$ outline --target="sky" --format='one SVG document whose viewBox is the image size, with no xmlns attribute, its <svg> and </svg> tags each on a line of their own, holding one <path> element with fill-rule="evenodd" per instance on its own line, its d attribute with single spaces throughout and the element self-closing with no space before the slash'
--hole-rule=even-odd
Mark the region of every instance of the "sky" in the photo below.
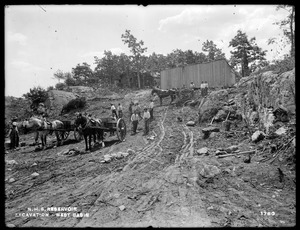
<svg viewBox="0 0 300 230">
<path fill-rule="evenodd" d="M 267 52 L 267 60 L 279 59 L 289 52 L 289 47 L 284 48 L 280 45 L 268 45 L 267 40 L 272 37 L 279 38 L 283 35 L 281 29 L 273 23 L 286 17 L 288 13 L 284 10 L 276 11 L 276 5 L 150 5 L 146 7 L 134 5 L 7 5 L 5 11 L 5 96 L 11 96 L 20 97 L 34 87 L 39 86 L 45 89 L 49 86 L 54 86 L 59 81 L 53 77 L 56 71 L 70 72 L 78 64 L 87 63 L 94 69 L 94 56 L 103 57 L 104 50 L 109 50 L 116 54 L 124 53 L 130 55 L 129 48 L 122 41 L 121 36 L 128 29 L 138 41 L 143 40 L 147 51 L 146 56 L 154 53 L 166 55 L 176 49 L 197 51 L 202 53 L 202 44 L 207 40 L 212 40 L 225 53 L 226 58 L 230 59 L 230 50 L 229 43 L 234 37 L 239 29 L 248 35 L 249 39 L 255 36 L 257 45 Z"/>
</svg>

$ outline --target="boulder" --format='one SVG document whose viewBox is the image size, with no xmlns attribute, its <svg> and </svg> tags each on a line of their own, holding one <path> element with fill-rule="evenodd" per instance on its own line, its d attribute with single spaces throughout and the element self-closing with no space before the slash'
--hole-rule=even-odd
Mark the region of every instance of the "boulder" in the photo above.
<svg viewBox="0 0 300 230">
<path fill-rule="evenodd" d="M 235 151 L 238 150 L 238 146 L 234 145 L 229 147 L 225 149 L 224 150 L 228 153 L 230 153 Z"/>
<path fill-rule="evenodd" d="M 280 136 L 281 135 L 282 135 L 286 134 L 286 130 L 287 132 L 286 128 L 282 127 L 278 129 L 275 131 L 276 134 Z"/>
<path fill-rule="evenodd" d="M 221 111 L 220 109 L 214 117 L 214 121 L 218 121 L 217 122 L 225 120 L 227 115 L 229 114 L 227 113 L 223 110 L 221 108 Z"/>
<path fill-rule="evenodd" d="M 30 175 L 34 178 L 38 176 L 39 176 L 39 174 L 35 172 Z"/>
<path fill-rule="evenodd" d="M 206 147 L 204 147 L 197 150 L 198 155 L 207 154 L 208 154 L 208 148 Z"/>
<path fill-rule="evenodd" d="M 212 165 L 205 165 L 201 171 L 200 170 L 200 175 L 201 175 L 206 178 L 210 178 L 215 176 L 220 173 L 221 170 L 216 166 Z"/>
<path fill-rule="evenodd" d="M 189 121 L 185 124 L 188 126 L 195 126 L 195 122 L 193 121 Z"/>
<path fill-rule="evenodd" d="M 253 143 L 259 142 L 259 141 L 264 139 L 265 135 L 263 132 L 258 130 L 257 132 L 256 130 L 255 134 L 254 132 L 251 138 Z"/>
<path fill-rule="evenodd" d="M 125 210 L 126 207 L 124 205 L 120 205 L 122 206 L 119 206 L 119 208 L 121 211 Z"/>
<path fill-rule="evenodd" d="M 211 120 L 223 106 L 228 100 L 228 91 L 225 89 L 221 89 L 223 90 L 212 91 L 200 104 L 198 109 L 201 116 L 201 121 L 204 121 Z"/>
<path fill-rule="evenodd" d="M 9 165 L 19 164 L 14 160 L 5 160 L 5 163 Z"/>
<path fill-rule="evenodd" d="M 11 178 L 7 181 L 10 183 L 16 182 L 15 181 L 15 179 L 13 178 Z"/>
<path fill-rule="evenodd" d="M 211 127 L 203 128 L 202 131 L 203 133 L 210 132 L 218 132 L 221 130 L 217 127 L 209 126 Z"/>
</svg>

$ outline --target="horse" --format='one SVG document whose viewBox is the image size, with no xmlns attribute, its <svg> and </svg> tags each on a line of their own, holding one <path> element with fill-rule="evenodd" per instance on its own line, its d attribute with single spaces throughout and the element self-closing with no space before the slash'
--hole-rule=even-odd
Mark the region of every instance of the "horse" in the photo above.
<svg viewBox="0 0 300 230">
<path fill-rule="evenodd" d="M 25 132 L 25 134 L 28 130 L 32 130 L 36 132 L 35 139 L 35 143 L 39 142 L 38 141 L 39 134 L 41 134 L 40 136 L 42 144 L 42 148 L 43 148 L 48 145 L 47 144 L 47 134 L 51 135 L 53 132 L 53 128 L 55 133 L 57 141 L 57 146 L 59 146 L 62 140 L 61 141 L 60 135 L 59 135 L 61 131 L 54 130 L 56 129 L 63 129 L 64 125 L 62 121 L 57 120 L 51 121 L 53 122 L 43 121 L 35 117 L 31 117 L 30 119 L 23 121 L 22 127 L 24 128 Z"/>
<path fill-rule="evenodd" d="M 98 139 L 101 139 L 102 145 L 103 148 L 104 146 L 103 138 L 104 134 L 103 129 L 98 129 L 102 126 L 101 121 L 102 120 L 98 120 L 96 121 L 92 119 L 88 119 L 88 118 L 84 116 L 80 116 L 74 121 L 75 126 L 80 128 L 85 140 L 86 150 L 85 148 L 86 151 L 91 150 L 91 140 L 93 135 L 94 145 L 96 142 L 96 137 L 97 135 Z M 89 142 L 88 140 L 89 137 Z"/>
<path fill-rule="evenodd" d="M 164 90 L 154 87 L 151 92 L 151 95 L 155 94 L 159 97 L 160 101 L 160 105 L 162 105 L 162 99 L 169 96 L 171 97 L 170 105 L 172 103 L 176 96 L 176 90 L 171 90 L 173 89 L 168 90 Z"/>
</svg>

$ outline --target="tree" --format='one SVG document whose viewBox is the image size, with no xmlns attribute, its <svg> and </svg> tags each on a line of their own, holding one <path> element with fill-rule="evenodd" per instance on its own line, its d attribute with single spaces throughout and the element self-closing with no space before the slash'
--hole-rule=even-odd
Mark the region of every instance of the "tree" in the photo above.
<svg viewBox="0 0 300 230">
<path fill-rule="evenodd" d="M 39 103 L 43 103 L 47 100 L 48 96 L 48 94 L 46 90 L 39 86 L 32 88 L 29 89 L 31 90 L 27 93 L 22 95 L 27 99 L 30 100 L 32 104 L 31 103 L 31 108 L 35 111 L 36 111 Z"/>
<path fill-rule="evenodd" d="M 60 84 L 60 80 L 65 80 L 66 78 L 66 77 L 63 71 L 58 69 L 54 74 L 54 78 L 58 79 L 58 80 Z"/>
<path fill-rule="evenodd" d="M 92 79 L 93 77 L 93 72 L 89 65 L 85 62 L 81 64 L 83 65 L 77 64 L 78 65 L 74 68 L 72 68 L 72 71 L 73 77 L 75 80 L 77 84 L 79 84 L 88 85 Z"/>
<path fill-rule="evenodd" d="M 121 35 L 122 41 L 125 43 L 123 44 L 127 44 L 132 54 L 131 58 L 133 63 L 134 70 L 137 72 L 138 82 L 138 87 L 141 88 L 141 84 L 140 73 L 143 68 L 143 66 L 142 57 L 143 53 L 147 51 L 147 48 L 143 48 L 144 43 L 142 40 L 138 42 L 137 43 L 137 39 L 131 34 L 130 30 L 126 30 L 125 32 L 126 33 Z"/>
<path fill-rule="evenodd" d="M 225 59 L 225 55 L 222 51 L 221 49 L 217 48 L 216 43 L 215 45 L 213 41 L 210 41 L 208 40 L 202 44 L 202 50 L 205 52 L 207 52 L 207 61 L 211 61 L 216 60 L 223 58 Z"/>
<path fill-rule="evenodd" d="M 105 49 L 104 53 L 104 57 L 100 59 L 97 57 L 95 57 L 95 65 L 96 63 L 95 72 L 97 72 L 97 73 L 98 78 L 100 76 L 105 79 L 106 82 L 112 84 L 115 78 L 115 76 L 118 76 L 120 72 L 119 70 L 119 66 L 118 61 L 119 63 L 119 57 L 116 55 L 112 54 L 112 52 L 110 51 L 106 51 Z"/>
<path fill-rule="evenodd" d="M 254 37 L 249 40 L 248 39 L 247 35 L 240 30 L 238 30 L 236 36 L 230 41 L 229 46 L 233 47 L 234 51 L 230 51 L 231 55 L 230 61 L 231 66 L 236 69 L 240 68 L 242 77 L 248 76 L 251 72 L 249 65 L 255 63 L 258 67 L 261 62 L 262 64 L 265 59 L 266 51 L 263 51 L 260 47 L 259 48 L 255 42 L 255 37 Z"/>
<path fill-rule="evenodd" d="M 278 5 L 276 8 L 276 10 L 280 10 L 281 9 L 285 10 L 290 14 L 284 20 L 274 23 L 279 26 L 283 31 L 284 36 L 285 36 L 290 44 L 291 44 L 290 55 L 293 56 L 295 55 L 295 6 L 291 5 Z"/>
</svg>

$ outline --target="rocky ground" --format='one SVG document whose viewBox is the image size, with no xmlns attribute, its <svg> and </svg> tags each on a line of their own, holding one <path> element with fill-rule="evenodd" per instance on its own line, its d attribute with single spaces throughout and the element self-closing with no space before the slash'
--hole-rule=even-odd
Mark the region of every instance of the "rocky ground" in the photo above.
<svg viewBox="0 0 300 230">
<path fill-rule="evenodd" d="M 55 135 L 48 137 L 49 148 L 42 151 L 35 151 L 36 147 L 30 145 L 33 141 L 33 134 L 21 135 L 21 141 L 27 144 L 16 151 L 9 151 L 5 156 L 5 222 L 7 226 L 26 227 L 159 227 L 269 227 L 296 226 L 296 187 L 294 151 L 295 147 L 293 119 L 278 126 L 285 127 L 285 131 L 272 138 L 268 136 L 255 143 L 251 138 L 253 130 L 246 128 L 242 120 L 234 120 L 230 131 L 224 131 L 223 122 L 211 121 L 197 122 L 198 107 L 169 105 L 170 99 L 163 99 L 163 106 L 159 106 L 156 99 L 155 120 L 151 122 L 149 136 L 142 136 L 143 123 L 139 124 L 139 134 L 130 136 L 130 126 L 127 108 L 131 99 L 136 100 L 143 106 L 149 102 L 150 90 L 141 90 L 125 94 L 123 98 L 118 97 L 89 100 L 88 111 L 103 117 L 108 116 L 110 102 L 121 102 L 126 109 L 125 116 L 127 127 L 127 134 L 125 142 L 119 142 L 116 136 L 106 138 L 104 148 L 96 144 L 91 152 L 84 152 L 84 141 L 75 142 L 72 131 L 63 146 L 55 147 Z M 213 127 L 218 132 L 211 132 L 207 138 L 203 139 L 204 135 L 202 129 Z M 54 207 L 73 207 L 70 211 L 57 211 Z M 228 101 L 237 95 L 229 92 Z M 187 127 L 186 123 L 192 120 L 196 122 Z M 69 114 L 67 118 L 72 119 L 73 114 Z M 253 151 L 248 154 L 242 154 L 246 151 Z"/>
</svg>

